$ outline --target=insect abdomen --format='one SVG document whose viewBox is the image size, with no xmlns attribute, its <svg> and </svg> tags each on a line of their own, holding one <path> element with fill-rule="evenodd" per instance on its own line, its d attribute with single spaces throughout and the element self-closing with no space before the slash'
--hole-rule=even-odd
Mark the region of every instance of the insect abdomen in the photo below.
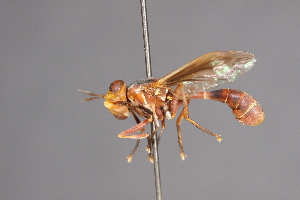
<svg viewBox="0 0 300 200">
<path fill-rule="evenodd" d="M 220 90 L 216 90 L 208 92 L 203 92 L 203 99 L 209 99 L 222 102 L 227 104 L 232 110 L 237 120 L 243 124 L 251 126 L 256 126 L 263 122 L 265 116 L 262 108 L 258 102 L 250 95 L 240 90 L 228 89 L 218 89 Z"/>
</svg>

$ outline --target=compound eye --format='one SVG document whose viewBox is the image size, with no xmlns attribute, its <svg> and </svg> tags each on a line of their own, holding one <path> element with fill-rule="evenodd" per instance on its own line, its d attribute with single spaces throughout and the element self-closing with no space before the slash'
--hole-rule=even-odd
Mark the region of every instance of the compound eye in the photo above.
<svg viewBox="0 0 300 200">
<path fill-rule="evenodd" d="M 113 82 L 112 82 L 109 88 L 109 91 L 112 92 L 118 92 L 122 87 L 125 83 L 125 82 L 121 80 L 117 80 Z"/>
</svg>

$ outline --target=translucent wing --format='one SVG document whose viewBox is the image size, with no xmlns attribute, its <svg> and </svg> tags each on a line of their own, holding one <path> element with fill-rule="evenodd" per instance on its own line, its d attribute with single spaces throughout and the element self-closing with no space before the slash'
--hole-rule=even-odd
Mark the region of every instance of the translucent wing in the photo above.
<svg viewBox="0 0 300 200">
<path fill-rule="evenodd" d="M 216 51 L 204 55 L 197 58 L 193 60 L 174 71 L 168 74 L 157 81 L 153 86 L 156 87 L 170 87 L 175 86 L 180 82 L 184 84 L 185 91 L 188 95 L 188 93 L 193 93 L 202 91 L 206 89 L 210 89 L 216 87 L 221 84 L 227 82 L 231 82 L 235 80 L 237 76 L 241 75 L 250 70 L 256 60 L 253 54 L 243 51 Z"/>
</svg>

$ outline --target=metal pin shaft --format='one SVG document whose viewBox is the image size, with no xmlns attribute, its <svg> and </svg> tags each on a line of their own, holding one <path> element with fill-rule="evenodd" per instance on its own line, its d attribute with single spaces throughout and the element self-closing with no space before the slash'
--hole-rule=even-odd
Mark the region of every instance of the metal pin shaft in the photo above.
<svg viewBox="0 0 300 200">
<path fill-rule="evenodd" d="M 152 76 L 151 64 L 150 59 L 150 49 L 148 33 L 147 13 L 146 8 L 146 0 L 140 0 L 141 4 L 142 23 L 143 27 L 144 48 L 145 54 L 145 58 L 146 68 L 147 78 L 151 78 Z M 155 180 L 156 194 L 156 198 L 157 200 L 161 200 L 162 198 L 161 184 L 160 177 L 160 172 L 159 163 L 158 150 L 157 146 L 156 135 L 154 135 L 152 147 L 154 159 L 154 170 Z M 155 126 L 154 122 L 152 122 L 151 127 L 151 132 L 155 131 Z"/>
</svg>

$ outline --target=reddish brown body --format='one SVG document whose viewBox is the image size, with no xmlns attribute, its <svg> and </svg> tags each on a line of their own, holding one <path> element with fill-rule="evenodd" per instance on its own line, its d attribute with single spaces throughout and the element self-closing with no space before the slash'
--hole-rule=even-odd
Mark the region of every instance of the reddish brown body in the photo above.
<svg viewBox="0 0 300 200">
<path fill-rule="evenodd" d="M 147 137 L 148 141 L 147 151 L 149 160 L 152 161 L 151 146 L 153 137 L 160 125 L 162 130 L 157 140 L 159 140 L 165 127 L 165 119 L 174 119 L 179 108 L 183 105 L 183 108 L 177 119 L 176 124 L 178 132 L 178 141 L 180 149 L 180 157 L 184 160 L 186 155 L 183 150 L 181 128 L 180 126 L 182 119 L 185 119 L 203 131 L 211 135 L 216 137 L 219 142 L 222 140 L 220 136 L 204 128 L 189 117 L 189 111 L 188 106 L 191 99 L 209 99 L 225 103 L 232 109 L 233 113 L 238 121 L 246 125 L 255 126 L 260 124 L 264 119 L 264 113 L 262 108 L 254 98 L 243 91 L 230 89 L 222 89 L 211 91 L 206 91 L 206 89 L 213 88 L 224 82 L 231 82 L 239 75 L 241 75 L 251 68 L 255 59 L 251 53 L 240 51 L 234 51 L 226 52 L 220 51 L 206 54 L 186 64 L 165 76 L 159 79 L 154 78 L 135 81 L 127 88 L 125 83 L 121 80 L 117 80 L 112 82 L 106 95 L 95 94 L 87 91 L 80 91 L 92 96 L 83 101 L 90 101 L 94 99 L 105 98 L 104 104 L 117 119 L 124 120 L 132 113 L 137 123 L 137 125 L 122 132 L 118 135 L 121 138 L 126 138 L 137 139 L 136 146 L 128 158 L 128 162 L 132 161 L 132 156 L 137 148 L 140 139 Z M 156 126 L 154 131 L 150 134 L 144 133 L 146 125 L 151 122 L 154 122 Z M 142 117 L 144 120 L 140 121 L 138 116 Z M 132 133 L 140 132 L 138 135 Z"/>
</svg>

